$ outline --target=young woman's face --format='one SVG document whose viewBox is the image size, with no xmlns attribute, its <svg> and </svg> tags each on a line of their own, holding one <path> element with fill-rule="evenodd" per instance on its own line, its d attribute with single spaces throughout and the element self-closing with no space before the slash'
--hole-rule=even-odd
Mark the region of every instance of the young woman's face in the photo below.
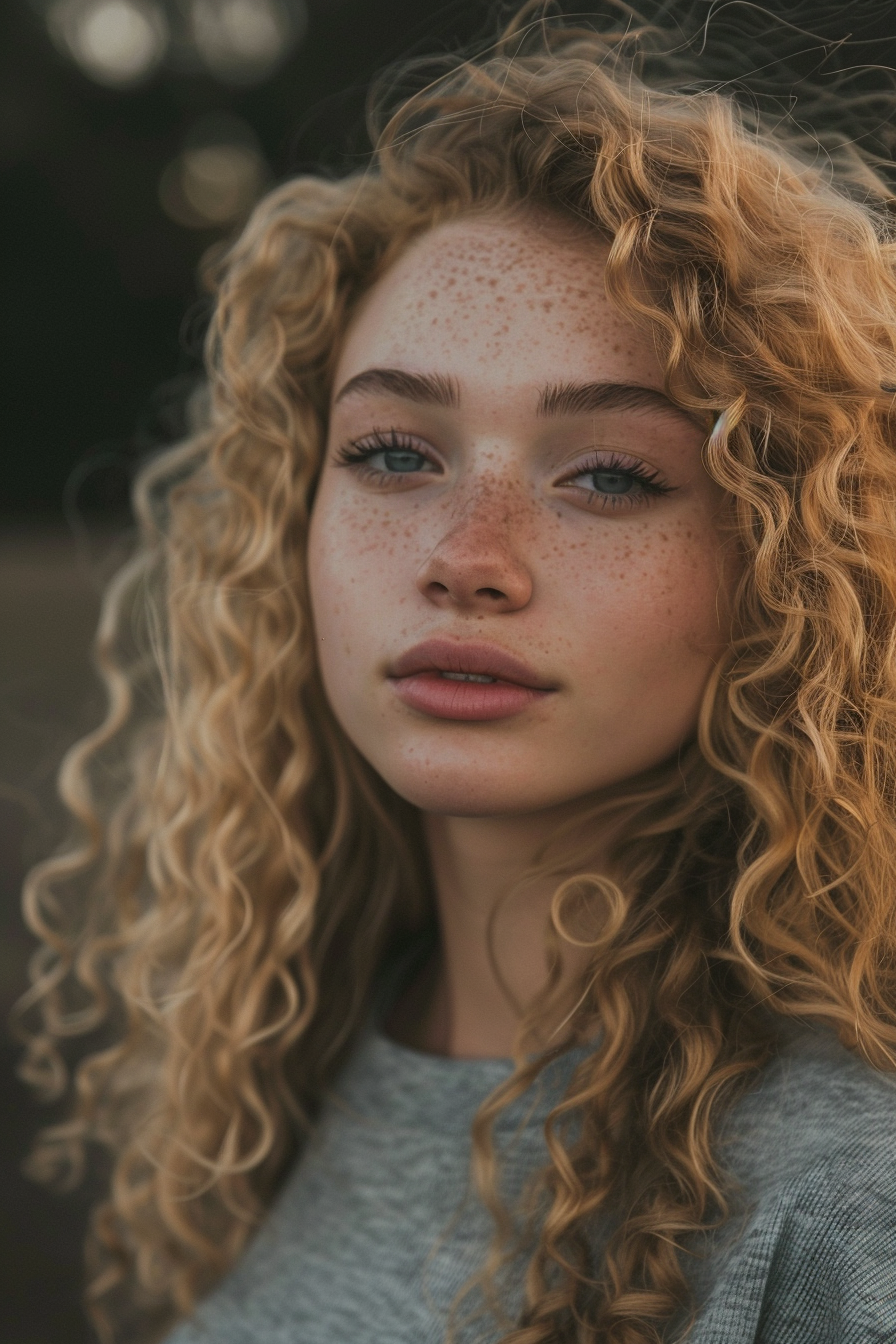
<svg viewBox="0 0 896 1344">
<path fill-rule="evenodd" d="M 614 310 L 604 292 L 605 248 L 551 221 L 491 218 L 442 225 L 415 241 L 365 298 L 347 334 L 336 374 L 326 457 L 313 513 L 309 544 L 311 597 L 324 685 L 337 719 L 360 752 L 399 794 L 425 811 L 454 815 L 519 815 L 565 804 L 663 761 L 692 735 L 707 676 L 727 641 L 727 586 L 718 523 L 724 493 L 700 465 L 705 430 L 664 398 L 662 369 L 650 341 Z"/>
</svg>

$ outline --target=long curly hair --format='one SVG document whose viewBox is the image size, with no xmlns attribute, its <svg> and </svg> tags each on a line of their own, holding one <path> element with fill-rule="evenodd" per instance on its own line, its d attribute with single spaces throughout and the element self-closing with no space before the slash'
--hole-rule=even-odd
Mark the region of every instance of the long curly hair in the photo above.
<svg viewBox="0 0 896 1344">
<path fill-rule="evenodd" d="M 336 358 L 355 305 L 413 237 L 449 218 L 538 207 L 558 213 L 608 241 L 607 289 L 622 313 L 654 336 L 674 401 L 717 424 L 704 449 L 705 469 L 728 492 L 730 539 L 740 558 L 731 642 L 707 684 L 695 736 L 667 763 L 593 798 L 538 862 L 557 879 L 546 936 L 547 984 L 522 1015 L 511 1078 L 486 1099 L 473 1126 L 473 1177 L 494 1219 L 494 1238 L 476 1284 L 508 1344 L 648 1344 L 692 1320 L 684 1254 L 731 1212 L 732 1191 L 713 1144 L 723 1113 L 769 1059 L 784 1017 L 826 1024 L 875 1068 L 896 1068 L 896 283 L 891 190 L 866 155 L 820 143 L 717 90 L 642 74 L 639 55 L 658 41 L 637 24 L 579 25 L 523 15 L 484 56 L 455 63 L 381 115 L 371 164 L 341 180 L 301 176 L 268 194 L 212 274 L 218 298 L 207 345 L 207 387 L 190 440 L 146 465 L 134 491 L 141 543 L 107 591 L 96 650 L 110 705 L 104 723 L 67 754 L 60 785 L 80 838 L 29 874 L 24 910 L 42 945 L 22 1013 L 30 1026 L 25 1073 L 47 1095 L 66 1089 L 65 1039 L 85 1035 L 69 1120 L 44 1132 L 34 1163 L 76 1180 L 91 1146 L 107 1153 L 110 1189 L 92 1219 L 89 1302 L 103 1340 L 152 1338 L 189 1310 L 236 1259 L 297 1154 L 369 1010 L 376 976 L 390 950 L 433 925 L 434 906 L 419 816 L 381 781 L 345 738 L 325 700 L 315 658 L 303 557 Z M 557 1054 L 584 1040 L 593 1044 L 546 1123 L 549 1164 L 530 1181 L 520 1218 L 502 1202 L 492 1123 Z M 607 872 L 582 867 L 590 828 L 612 816 L 620 827 Z M 509 1315 L 497 1282 L 525 1248 L 523 1310 Z M 560 971 L 564 941 L 585 949 L 585 970 L 570 988 Z M 548 1050 L 532 1045 L 559 1009 L 566 1026 Z M 613 1230 L 597 1255 L 593 1230 L 603 1218 Z"/>
</svg>

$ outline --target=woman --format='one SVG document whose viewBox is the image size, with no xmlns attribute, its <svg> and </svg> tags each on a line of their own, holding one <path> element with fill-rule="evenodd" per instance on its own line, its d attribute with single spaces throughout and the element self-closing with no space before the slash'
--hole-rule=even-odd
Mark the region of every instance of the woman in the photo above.
<svg viewBox="0 0 896 1344">
<path fill-rule="evenodd" d="M 111 700 L 107 722 L 67 758 L 62 789 L 88 839 L 31 875 L 25 906 L 48 948 L 32 994 L 45 1019 L 31 1046 L 32 1077 L 61 1087 L 60 1038 L 104 1026 L 109 1038 L 78 1066 L 75 1118 L 44 1138 L 44 1163 L 78 1161 L 90 1140 L 112 1154 L 111 1191 L 93 1223 L 91 1304 L 105 1340 L 169 1337 L 172 1344 L 494 1341 L 873 1341 L 896 1333 L 896 1095 L 896 463 L 892 417 L 896 296 L 887 186 L 853 151 L 814 161 L 787 128 L 753 125 L 728 97 L 642 83 L 621 37 L 552 25 L 510 30 L 497 52 L 459 67 L 399 107 L 380 135 L 373 166 L 338 183 L 303 177 L 269 195 L 219 268 L 206 406 L 192 441 L 149 466 L 136 490 L 143 547 L 109 592 L 98 645 Z"/>
</svg>

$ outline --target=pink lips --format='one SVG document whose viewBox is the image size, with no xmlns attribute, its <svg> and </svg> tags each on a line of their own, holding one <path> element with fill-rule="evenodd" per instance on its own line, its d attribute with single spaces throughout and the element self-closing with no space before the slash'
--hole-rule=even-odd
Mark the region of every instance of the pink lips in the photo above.
<svg viewBox="0 0 896 1344">
<path fill-rule="evenodd" d="M 496 720 L 513 716 L 556 689 L 520 660 L 497 646 L 481 643 L 471 643 L 435 638 L 423 642 L 399 657 L 389 669 L 389 680 L 399 698 L 410 707 L 439 718 L 472 721 Z M 464 680 L 464 676 L 489 677 L 492 681 Z"/>
</svg>

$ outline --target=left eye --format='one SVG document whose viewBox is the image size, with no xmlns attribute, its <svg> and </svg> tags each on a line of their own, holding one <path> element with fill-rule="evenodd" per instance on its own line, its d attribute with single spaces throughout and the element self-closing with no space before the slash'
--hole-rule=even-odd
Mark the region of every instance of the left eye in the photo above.
<svg viewBox="0 0 896 1344">
<path fill-rule="evenodd" d="M 614 495 L 623 495 L 632 492 L 636 485 L 638 479 L 634 473 L 626 471 L 617 471 L 606 469 L 594 469 L 574 479 L 587 481 L 586 487 L 599 493 Z"/>
<path fill-rule="evenodd" d="M 671 488 L 662 481 L 657 471 L 642 464 L 627 465 L 623 459 L 612 459 L 590 463 L 581 470 L 561 483 L 587 491 L 593 501 L 602 501 L 611 506 L 624 502 L 632 504 L 647 497 L 668 494 Z"/>
</svg>

